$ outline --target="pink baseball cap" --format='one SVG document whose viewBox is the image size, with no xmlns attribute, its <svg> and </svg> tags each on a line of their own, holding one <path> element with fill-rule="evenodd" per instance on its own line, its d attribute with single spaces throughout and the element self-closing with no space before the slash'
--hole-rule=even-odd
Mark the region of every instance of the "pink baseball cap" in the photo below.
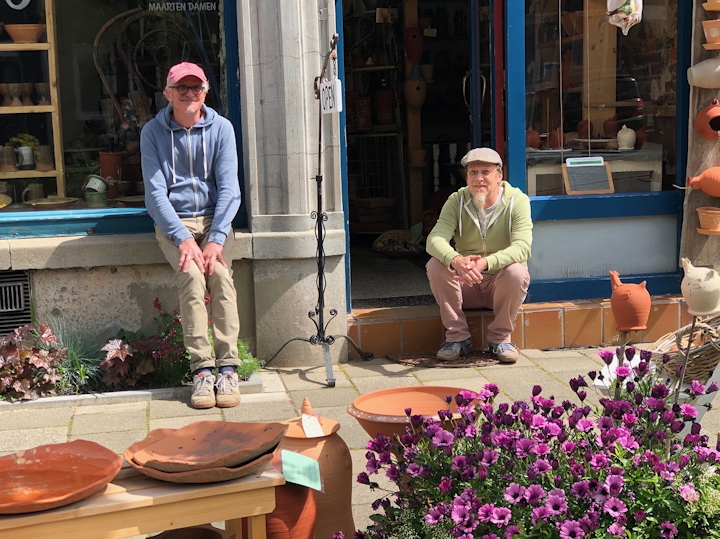
<svg viewBox="0 0 720 539">
<path fill-rule="evenodd" d="M 188 62 L 183 62 L 172 66 L 168 73 L 166 85 L 169 85 L 177 82 L 187 76 L 193 76 L 199 79 L 203 82 L 207 82 L 208 80 L 202 68 L 196 64 Z"/>
</svg>

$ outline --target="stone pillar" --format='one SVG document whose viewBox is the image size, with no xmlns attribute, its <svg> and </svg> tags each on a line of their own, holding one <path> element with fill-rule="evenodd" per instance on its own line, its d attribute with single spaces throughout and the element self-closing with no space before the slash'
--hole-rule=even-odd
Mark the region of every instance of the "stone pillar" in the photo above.
<svg viewBox="0 0 720 539">
<path fill-rule="evenodd" d="M 249 224 L 253 237 L 253 263 L 257 353 L 260 359 L 267 360 L 288 340 L 295 337 L 309 338 L 318 331 L 307 315 L 317 304 L 315 221 L 309 215 L 317 208 L 318 140 L 319 122 L 322 121 L 322 146 L 323 206 L 327 214 L 325 252 L 326 294 L 326 322 L 329 318 L 329 308 L 338 309 L 338 314 L 328 329 L 327 334 L 344 334 L 347 330 L 345 299 L 345 243 L 340 168 L 339 123 L 337 114 L 320 116 L 313 88 L 314 78 L 320 75 L 324 55 L 336 30 L 333 0 L 288 0 L 265 2 L 238 0 L 238 22 L 243 142 L 243 162 L 249 211 Z M 321 347 L 297 341 L 289 345 L 273 362 L 274 366 L 322 364 Z M 331 346 L 334 361 L 344 359 L 347 351 L 343 340 Z M 334 76 L 337 69 L 331 60 L 328 71 Z"/>
</svg>

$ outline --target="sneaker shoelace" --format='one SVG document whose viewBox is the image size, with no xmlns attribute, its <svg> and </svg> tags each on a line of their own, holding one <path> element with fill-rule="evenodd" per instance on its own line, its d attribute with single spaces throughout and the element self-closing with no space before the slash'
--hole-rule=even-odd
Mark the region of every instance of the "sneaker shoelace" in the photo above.
<svg viewBox="0 0 720 539">
<path fill-rule="evenodd" d="M 210 395 L 212 393 L 213 383 L 209 376 L 198 376 L 195 382 L 193 390 L 193 394 L 200 396 Z"/>
<path fill-rule="evenodd" d="M 227 394 L 232 393 L 232 390 L 236 387 L 238 382 L 236 377 L 231 374 L 222 374 L 219 378 L 216 384 L 219 394 Z"/>
</svg>

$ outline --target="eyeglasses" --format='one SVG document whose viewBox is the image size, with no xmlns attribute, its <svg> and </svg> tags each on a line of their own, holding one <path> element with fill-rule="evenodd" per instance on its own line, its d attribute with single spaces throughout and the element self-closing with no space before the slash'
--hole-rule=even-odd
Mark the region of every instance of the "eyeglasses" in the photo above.
<svg viewBox="0 0 720 539">
<path fill-rule="evenodd" d="M 476 177 L 480 175 L 484 177 L 488 177 L 489 176 L 494 172 L 495 172 L 500 169 L 496 166 L 495 168 L 489 169 L 481 169 L 483 170 L 476 169 L 472 169 L 467 172 L 468 176 L 472 177 Z"/>
<path fill-rule="evenodd" d="M 185 85 L 169 86 L 175 90 L 181 95 L 186 95 L 190 89 L 195 97 L 205 91 L 205 87 L 201 85 L 190 86 Z"/>
</svg>

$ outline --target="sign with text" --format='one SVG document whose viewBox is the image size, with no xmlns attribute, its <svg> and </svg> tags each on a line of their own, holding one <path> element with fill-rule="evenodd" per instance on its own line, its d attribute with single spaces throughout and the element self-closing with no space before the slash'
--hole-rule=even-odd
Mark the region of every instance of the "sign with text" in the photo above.
<svg viewBox="0 0 720 539">
<path fill-rule="evenodd" d="M 320 473 L 319 463 L 314 459 L 289 450 L 280 450 L 281 460 L 282 472 L 287 482 L 301 485 L 319 491 L 323 491 L 322 480 Z"/>
<path fill-rule="evenodd" d="M 340 79 L 334 79 L 329 81 L 325 81 L 320 84 L 320 90 L 321 112 L 324 114 L 328 114 L 342 111 L 342 84 Z"/>
</svg>

